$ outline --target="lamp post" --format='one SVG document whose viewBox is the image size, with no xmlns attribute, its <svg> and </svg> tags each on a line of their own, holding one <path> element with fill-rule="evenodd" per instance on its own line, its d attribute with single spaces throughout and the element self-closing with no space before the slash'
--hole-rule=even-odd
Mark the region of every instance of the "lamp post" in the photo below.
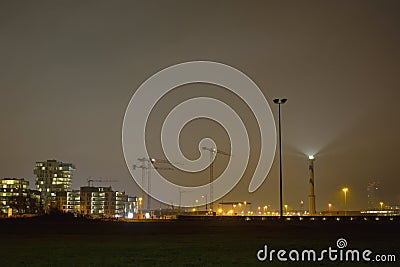
<svg viewBox="0 0 400 267">
<path fill-rule="evenodd" d="M 140 216 L 142 213 L 142 199 L 143 201 L 142 197 L 139 197 L 139 204 Z"/>
<path fill-rule="evenodd" d="M 198 201 L 196 198 L 195 203 L 197 203 L 193 206 L 197 207 L 198 203 Z M 198 207 L 196 210 L 196 215 L 198 215 Z"/>
<path fill-rule="evenodd" d="M 381 202 L 379 203 L 380 205 L 381 211 L 383 211 L 383 204 L 385 203 Z"/>
<path fill-rule="evenodd" d="M 304 214 L 304 202 L 302 199 L 300 202 L 300 214 Z"/>
<path fill-rule="evenodd" d="M 278 112 L 279 130 L 279 146 L 280 172 L 280 196 L 280 215 L 282 218 L 283 214 L 283 204 L 282 185 L 282 156 L 281 137 L 281 105 L 287 102 L 287 99 L 283 98 L 284 99 L 274 99 L 273 102 L 278 105 Z"/>
<path fill-rule="evenodd" d="M 328 205 L 328 210 L 330 215 L 331 215 L 331 211 L 332 205 L 330 202 Z"/>
<path fill-rule="evenodd" d="M 345 216 L 347 216 L 347 196 L 348 188 L 346 188 L 348 187 L 342 189 L 342 190 L 344 193 L 345 209 Z"/>
<path fill-rule="evenodd" d="M 287 216 L 288 214 L 288 205 L 284 205 L 285 209 L 285 212 Z"/>
<path fill-rule="evenodd" d="M 203 195 L 202 194 L 202 198 L 205 198 L 205 204 L 206 202 L 205 207 L 207 213 L 208 208 L 207 210 L 207 201 L 208 203 L 207 198 L 207 194 Z"/>
</svg>

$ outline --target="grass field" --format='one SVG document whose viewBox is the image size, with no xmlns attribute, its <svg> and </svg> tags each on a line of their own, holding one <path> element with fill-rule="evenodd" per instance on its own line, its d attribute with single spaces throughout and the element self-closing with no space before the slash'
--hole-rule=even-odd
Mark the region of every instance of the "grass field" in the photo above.
<svg viewBox="0 0 400 267">
<path fill-rule="evenodd" d="M 399 221 L 389 222 L 343 222 L 243 221 L 215 220 L 193 221 L 143 222 L 109 222 L 66 219 L 32 218 L 34 219 L 14 219 L 0 220 L 0 233 L 2 241 L 0 247 L 0 266 L 198 266 L 399 266 L 400 255 L 399 250 L 400 225 Z M 267 244 L 270 249 L 300 250 L 305 249 L 321 250 L 330 247 L 336 248 L 337 238 L 345 238 L 348 243 L 347 248 L 370 249 L 375 254 L 395 254 L 397 262 L 382 263 L 372 262 L 333 262 L 329 261 L 315 262 L 279 262 L 275 256 L 273 261 L 258 262 L 256 253 Z"/>
</svg>

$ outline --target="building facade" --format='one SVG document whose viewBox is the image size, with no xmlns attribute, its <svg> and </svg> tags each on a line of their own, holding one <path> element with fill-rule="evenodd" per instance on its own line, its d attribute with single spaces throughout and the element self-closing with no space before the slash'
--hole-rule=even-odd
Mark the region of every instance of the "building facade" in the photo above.
<svg viewBox="0 0 400 267">
<path fill-rule="evenodd" d="M 51 206 L 59 211 L 73 213 L 79 216 L 79 214 L 95 218 L 124 218 L 133 217 L 133 214 L 138 213 L 138 206 L 137 197 L 128 197 L 125 192 L 115 191 L 110 187 L 102 187 L 86 186 L 76 190 L 52 192 L 48 195 L 48 200 Z M 28 189 L 29 182 L 23 179 L 9 178 L 0 179 L 0 214 L 6 215 L 37 214 L 43 212 L 43 207 L 41 197 L 43 194 L 43 187 L 41 191 Z"/>
<path fill-rule="evenodd" d="M 128 196 L 124 193 L 126 192 L 115 191 L 115 211 L 114 216 L 117 218 L 124 218 L 126 213 L 125 207 L 128 200 Z"/>
<path fill-rule="evenodd" d="M 80 214 L 81 213 L 81 209 L 80 202 L 81 204 L 80 197 L 80 190 L 74 190 L 67 192 L 67 210 L 65 211 L 76 214 Z"/>
<path fill-rule="evenodd" d="M 132 197 L 128 196 L 127 198 L 127 202 L 125 204 L 125 218 L 129 218 L 130 219 L 134 217 L 134 214 L 138 214 L 139 213 L 138 198 L 136 197 Z"/>
<path fill-rule="evenodd" d="M 41 211 L 40 198 L 40 192 L 36 190 L 32 190 L 28 189 L 29 182 L 23 179 L 11 178 L 5 178 L 1 179 L 0 188 L 0 213 L 13 215 L 18 214 L 18 215 L 25 214 L 36 214 Z"/>
<path fill-rule="evenodd" d="M 71 185 L 72 173 L 75 169 L 75 166 L 73 164 L 60 162 L 56 160 L 49 160 L 42 162 L 37 162 L 34 169 L 34 173 L 36 176 L 36 189 L 40 192 L 42 204 L 46 210 L 53 208 L 60 209 L 60 203 L 56 201 L 62 200 L 61 206 L 64 204 L 66 208 L 66 192 L 71 191 Z"/>
<path fill-rule="evenodd" d="M 117 191 L 113 191 L 111 187 L 102 187 L 87 186 L 79 188 L 81 190 L 74 190 L 67 193 L 67 212 L 71 212 L 76 214 L 80 214 L 96 218 L 102 217 L 107 218 L 122 218 L 126 216 L 128 207 L 138 207 L 133 202 L 134 199 L 130 198 L 132 203 L 128 204 L 129 197 L 123 192 Z"/>
</svg>

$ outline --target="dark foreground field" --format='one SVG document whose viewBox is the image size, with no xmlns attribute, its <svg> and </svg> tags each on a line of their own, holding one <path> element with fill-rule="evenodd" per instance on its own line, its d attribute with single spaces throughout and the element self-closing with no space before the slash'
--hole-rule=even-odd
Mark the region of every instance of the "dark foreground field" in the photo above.
<svg viewBox="0 0 400 267">
<path fill-rule="evenodd" d="M 330 222 L 258 221 L 203 220 L 199 221 L 139 222 L 133 223 L 89 221 L 54 219 L 32 218 L 34 219 L 22 219 L 0 220 L 0 266 L 198 266 L 394 266 L 399 266 L 400 253 L 399 249 L 400 225 L 399 221 L 367 221 Z M 321 250 L 330 247 L 336 248 L 337 238 L 345 238 L 348 244 L 347 248 L 364 250 L 369 249 L 375 254 L 395 254 L 397 262 L 386 263 L 370 262 L 334 262 L 330 261 L 314 262 L 279 262 L 275 256 L 273 261 L 258 262 L 256 253 L 267 244 L 270 249 L 300 250 L 307 249 Z"/>
</svg>

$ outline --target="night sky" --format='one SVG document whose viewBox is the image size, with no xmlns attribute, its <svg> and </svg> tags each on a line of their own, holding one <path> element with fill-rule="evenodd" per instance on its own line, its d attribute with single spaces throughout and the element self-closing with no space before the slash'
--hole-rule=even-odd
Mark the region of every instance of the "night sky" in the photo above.
<svg viewBox="0 0 400 267">
<path fill-rule="evenodd" d="M 308 207 L 308 175 L 307 154 L 316 154 L 315 170 L 317 210 L 327 209 L 328 203 L 333 203 L 333 209 L 344 209 L 342 187 L 349 186 L 348 201 L 349 210 L 367 208 L 367 183 L 372 180 L 381 182 L 381 201 L 391 205 L 400 204 L 399 178 L 400 128 L 398 116 L 400 112 L 400 30 L 400 1 L 139 1 L 10 1 L 0 0 L 0 119 L 1 127 L 0 152 L 0 177 L 28 178 L 33 189 L 35 180 L 33 169 L 35 162 L 51 159 L 74 163 L 77 168 L 73 178 L 73 188 L 88 184 L 86 178 L 119 180 L 111 184 L 114 189 L 126 191 L 129 195 L 136 195 L 140 192 L 130 175 L 124 161 L 121 143 L 121 130 L 124 113 L 132 95 L 142 82 L 161 69 L 178 63 L 195 60 L 217 61 L 239 69 L 255 81 L 268 100 L 277 119 L 277 108 L 271 100 L 278 97 L 285 97 L 289 100 L 282 108 L 284 203 L 295 209 L 299 208 L 302 199 Z M 246 192 L 258 156 L 252 155 L 251 163 L 239 185 L 225 197 L 224 201 L 249 201 L 255 206 L 269 204 L 273 208 L 278 209 L 278 172 L 279 162 L 277 156 L 265 183 L 253 194 Z M 197 143 L 201 134 L 212 135 L 222 148 L 229 148 L 222 127 L 208 121 L 199 121 L 186 126 L 181 136 L 183 151 L 196 157 Z M 250 112 L 220 88 L 202 84 L 187 86 L 186 94 L 225 97 L 227 102 L 237 106 L 237 111 Z M 157 119 L 162 122 L 161 110 L 168 110 L 188 96 L 177 92 L 156 107 L 159 112 L 153 114 L 152 145 L 157 146 Z M 216 173 L 223 169 L 226 160 L 217 158 Z M 198 182 L 207 181 L 208 172 L 198 174 Z M 257 147 L 257 134 L 254 134 L 253 147 Z M 171 180 L 182 176 L 178 171 Z M 249 128 L 255 122 L 249 117 Z"/>
</svg>

